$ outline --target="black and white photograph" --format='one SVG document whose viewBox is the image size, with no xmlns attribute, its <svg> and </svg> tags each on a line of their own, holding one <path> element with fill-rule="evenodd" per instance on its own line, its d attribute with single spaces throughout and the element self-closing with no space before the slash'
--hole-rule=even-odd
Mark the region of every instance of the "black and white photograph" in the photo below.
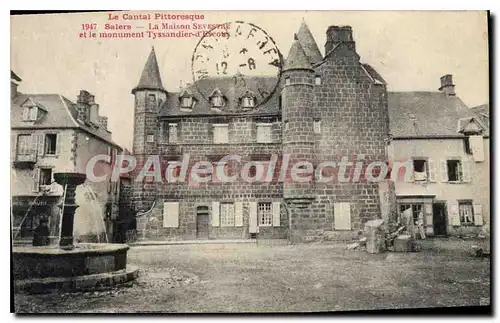
<svg viewBox="0 0 500 323">
<path fill-rule="evenodd" d="M 490 16 L 488 11 L 190 11 L 161 10 L 40 13 L 10 13 L 10 218 L 12 310 L 15 314 L 238 313 L 389 313 L 425 311 L 492 314 L 490 146 Z"/>
</svg>

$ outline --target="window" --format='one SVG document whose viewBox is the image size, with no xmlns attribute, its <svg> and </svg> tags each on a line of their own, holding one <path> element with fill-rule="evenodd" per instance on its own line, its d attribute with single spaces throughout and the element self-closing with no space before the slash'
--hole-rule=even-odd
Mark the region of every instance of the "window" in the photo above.
<svg viewBox="0 0 500 323">
<path fill-rule="evenodd" d="M 245 108 L 251 108 L 255 106 L 255 101 L 253 97 L 249 96 L 246 96 L 242 98 L 242 107 Z"/>
<path fill-rule="evenodd" d="M 212 106 L 218 108 L 218 107 L 222 107 L 224 104 L 224 100 L 222 96 L 213 96 L 211 99 Z"/>
<path fill-rule="evenodd" d="M 321 133 L 321 121 L 319 120 L 315 120 L 314 123 L 314 133 Z"/>
<path fill-rule="evenodd" d="M 28 155 L 32 153 L 31 146 L 31 135 L 20 135 L 18 136 L 17 147 L 17 154 L 20 155 Z"/>
<path fill-rule="evenodd" d="M 193 98 L 191 97 L 183 97 L 181 101 L 181 107 L 184 108 L 192 108 L 193 100 Z"/>
<path fill-rule="evenodd" d="M 271 143 L 272 141 L 272 124 L 257 124 L 257 142 L 260 143 Z"/>
<path fill-rule="evenodd" d="M 268 202 L 270 203 L 258 203 L 258 220 L 259 226 L 272 226 L 273 215 L 272 212 L 272 203 Z"/>
<path fill-rule="evenodd" d="M 459 211 L 460 221 L 461 225 L 473 225 L 474 223 L 474 215 L 472 203 L 471 201 L 463 201 L 459 202 Z"/>
<path fill-rule="evenodd" d="M 46 134 L 45 137 L 45 154 L 48 155 L 55 155 L 56 153 L 57 138 L 57 134 Z"/>
<path fill-rule="evenodd" d="M 52 183 L 52 169 L 50 168 L 40 168 L 40 175 L 39 184 L 40 190 L 44 188 Z"/>
<path fill-rule="evenodd" d="M 427 160 L 421 159 L 415 159 L 413 160 L 414 180 L 417 181 L 426 181 L 428 178 L 428 171 Z"/>
<path fill-rule="evenodd" d="M 286 121 L 284 123 L 284 129 L 285 131 L 289 130 L 289 123 L 290 122 Z"/>
<path fill-rule="evenodd" d="M 149 94 L 148 97 L 148 101 L 151 102 L 155 102 L 156 100 L 156 95 L 154 94 Z"/>
<path fill-rule="evenodd" d="M 228 226 L 233 226 L 235 225 L 235 221 L 234 204 L 232 203 L 220 203 L 220 219 L 221 227 Z"/>
<path fill-rule="evenodd" d="M 321 85 L 321 77 L 320 76 L 316 76 L 315 79 L 315 85 Z"/>
<path fill-rule="evenodd" d="M 154 141 L 154 135 L 152 134 L 148 134 L 147 136 L 147 140 L 145 140 L 149 143 L 153 143 Z"/>
<path fill-rule="evenodd" d="M 286 77 L 285 80 L 285 85 L 290 85 L 290 77 Z"/>
<path fill-rule="evenodd" d="M 221 144 L 228 143 L 228 136 L 229 138 L 228 131 L 228 124 L 215 124 L 213 125 L 214 129 L 214 144 Z"/>
<path fill-rule="evenodd" d="M 168 140 L 169 144 L 176 144 L 178 140 L 178 136 L 177 125 L 178 124 L 172 123 L 168 125 L 169 127 L 169 133 Z"/>
<path fill-rule="evenodd" d="M 32 106 L 34 107 L 25 107 L 23 111 L 23 121 L 36 121 L 37 119 L 38 110 L 36 106 Z"/>
<path fill-rule="evenodd" d="M 417 222 L 419 218 L 419 214 L 422 212 L 423 215 L 423 204 L 421 203 L 414 204 L 404 203 L 400 203 L 399 206 L 400 216 L 402 216 L 404 211 L 411 212 L 413 223 Z M 401 224 L 405 224 L 403 219 L 401 219 L 400 222 Z"/>
<path fill-rule="evenodd" d="M 468 136 L 464 138 L 464 149 L 466 153 L 466 154 L 471 155 L 473 154 L 470 143 L 470 137 Z"/>
<path fill-rule="evenodd" d="M 447 160 L 447 169 L 448 181 L 462 181 L 463 178 L 461 161 L 459 160 Z"/>
</svg>

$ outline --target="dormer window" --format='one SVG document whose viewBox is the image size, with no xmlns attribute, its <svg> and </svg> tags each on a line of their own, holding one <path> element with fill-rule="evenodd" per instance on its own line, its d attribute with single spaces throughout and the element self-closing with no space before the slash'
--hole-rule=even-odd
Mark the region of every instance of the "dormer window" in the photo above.
<svg viewBox="0 0 500 323">
<path fill-rule="evenodd" d="M 184 90 L 179 97 L 181 110 L 184 111 L 191 111 L 194 106 L 195 105 L 197 100 L 196 99 L 188 90 Z"/>
<path fill-rule="evenodd" d="M 225 104 L 225 99 L 221 92 L 217 89 L 216 89 L 209 98 L 212 105 L 212 108 L 220 108 L 224 106 Z"/>
<path fill-rule="evenodd" d="M 42 114 L 47 112 L 47 111 L 42 105 L 30 98 L 28 98 L 21 106 L 23 109 L 22 120 L 28 122 L 33 122 L 37 120 L 41 117 L 44 115 Z"/>
<path fill-rule="evenodd" d="M 156 95 L 154 94 L 149 94 L 148 97 L 148 101 L 151 102 L 155 102 L 156 100 Z"/>
<path fill-rule="evenodd" d="M 243 97 L 241 97 L 240 102 L 241 102 L 241 106 L 243 109 L 244 110 L 249 110 L 255 107 L 255 95 L 252 93 L 248 91 L 247 91 Z"/>
<path fill-rule="evenodd" d="M 193 101 L 192 97 L 183 97 L 181 100 L 181 107 L 184 108 L 190 108 L 188 109 L 192 108 L 192 105 Z"/>
</svg>

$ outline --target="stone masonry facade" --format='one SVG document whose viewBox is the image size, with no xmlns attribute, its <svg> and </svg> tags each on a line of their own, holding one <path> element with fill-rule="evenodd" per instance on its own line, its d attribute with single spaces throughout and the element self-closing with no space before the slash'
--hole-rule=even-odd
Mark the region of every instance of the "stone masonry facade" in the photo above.
<svg viewBox="0 0 500 323">
<path fill-rule="evenodd" d="M 197 161 L 206 161 L 213 164 L 225 155 L 236 154 L 242 157 L 241 163 L 268 160 L 274 155 L 278 157 L 272 181 L 250 183 L 240 180 L 234 182 L 182 183 L 156 182 L 147 177 L 142 181 L 132 181 L 133 197 L 137 212 L 148 211 L 138 219 L 137 227 L 139 238 L 154 240 L 271 238 L 310 241 L 349 239 L 357 235 L 365 221 L 385 216 L 380 209 L 387 209 L 387 201 L 381 201 L 380 186 L 388 183 L 373 183 L 366 180 L 322 183 L 318 181 L 298 182 L 289 180 L 289 173 L 284 181 L 278 181 L 280 166 L 285 163 L 284 156 L 289 155 L 289 165 L 310 162 L 315 168 L 324 161 L 340 162 L 342 156 L 365 166 L 374 161 L 385 163 L 389 130 L 386 83 L 372 68 L 362 63 L 356 51 L 351 28 L 334 26 L 328 28 L 324 56 L 320 52 L 307 26 L 303 22 L 283 66 L 278 88 L 267 105 L 273 105 L 272 109 L 262 110 L 257 107 L 250 113 L 239 113 L 220 111 L 208 113 L 196 109 L 203 104 L 196 103 L 188 112 L 178 112 L 182 101 L 179 94 L 168 92 L 162 85 L 154 50 L 149 57 L 138 86 L 132 91 L 135 97 L 135 115 L 133 153 L 138 162 L 132 178 L 137 176 L 150 155 L 160 155 L 166 161 L 181 161 L 186 154 L 190 157 L 188 172 Z M 215 125 L 227 125 L 228 142 L 214 143 Z M 258 139 L 261 125 L 270 127 L 267 142 Z M 221 89 L 224 95 L 224 85 L 214 78 L 211 89 Z M 205 100 L 194 91 L 188 92 L 194 100 Z"/>
</svg>

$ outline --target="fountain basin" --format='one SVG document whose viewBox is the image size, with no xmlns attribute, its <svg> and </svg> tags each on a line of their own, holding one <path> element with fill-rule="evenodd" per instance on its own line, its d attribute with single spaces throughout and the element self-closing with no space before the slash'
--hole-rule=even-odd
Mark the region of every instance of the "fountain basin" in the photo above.
<svg viewBox="0 0 500 323">
<path fill-rule="evenodd" d="M 128 245 L 118 244 L 99 244 L 90 243 L 86 244 L 80 244 L 71 250 L 62 250 L 56 246 L 36 247 L 13 247 L 13 273 L 16 280 L 24 279 L 54 277 L 72 277 L 96 274 L 105 273 L 126 269 Z"/>
</svg>

